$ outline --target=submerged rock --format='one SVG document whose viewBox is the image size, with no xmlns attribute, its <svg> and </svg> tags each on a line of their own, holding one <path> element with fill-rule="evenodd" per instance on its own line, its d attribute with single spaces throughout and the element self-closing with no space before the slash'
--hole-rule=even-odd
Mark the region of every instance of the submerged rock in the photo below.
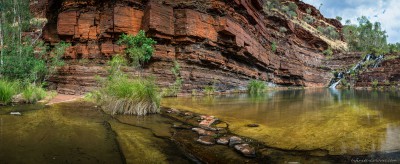
<svg viewBox="0 0 400 164">
<path fill-rule="evenodd" d="M 259 125 L 257 124 L 248 124 L 247 127 L 259 127 Z"/>
<path fill-rule="evenodd" d="M 229 142 L 229 138 L 227 137 L 222 137 L 218 139 L 217 142 L 219 144 L 223 145 L 227 145 Z"/>
<path fill-rule="evenodd" d="M 229 146 L 232 146 L 230 147 L 237 145 L 237 144 L 241 144 L 243 141 L 240 137 L 234 136 L 233 136 L 229 138 Z"/>
<path fill-rule="evenodd" d="M 248 144 L 239 144 L 234 146 L 235 150 L 236 150 L 243 154 L 244 156 L 249 157 L 255 157 L 255 149 L 251 146 Z"/>
<path fill-rule="evenodd" d="M 210 131 L 200 128 L 192 128 L 192 130 L 196 132 L 200 135 L 205 136 L 206 135 L 211 136 L 217 134 L 214 132 Z"/>
<path fill-rule="evenodd" d="M 214 122 L 218 120 L 218 119 L 213 116 L 201 116 L 202 121 L 199 123 L 199 126 L 202 127 L 210 127 Z"/>
<path fill-rule="evenodd" d="M 214 145 L 215 143 L 215 139 L 213 137 L 209 136 L 200 136 L 197 141 L 197 142 L 207 145 Z"/>
</svg>

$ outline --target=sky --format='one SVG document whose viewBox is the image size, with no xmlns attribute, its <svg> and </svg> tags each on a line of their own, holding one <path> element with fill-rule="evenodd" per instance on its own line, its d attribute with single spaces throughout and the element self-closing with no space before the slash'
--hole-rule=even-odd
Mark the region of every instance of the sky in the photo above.
<svg viewBox="0 0 400 164">
<path fill-rule="evenodd" d="M 320 10 L 323 15 L 328 18 L 334 18 L 337 16 L 343 17 L 342 24 L 344 24 L 346 20 L 351 20 L 352 23 L 358 23 L 357 20 L 358 17 L 365 16 L 372 22 L 376 22 L 377 21 L 381 22 L 383 30 L 386 30 L 388 37 L 389 35 L 388 42 L 393 43 L 400 42 L 400 0 L 301 0 L 304 2 L 310 4 L 314 6 L 318 9 L 322 3 Z"/>
</svg>

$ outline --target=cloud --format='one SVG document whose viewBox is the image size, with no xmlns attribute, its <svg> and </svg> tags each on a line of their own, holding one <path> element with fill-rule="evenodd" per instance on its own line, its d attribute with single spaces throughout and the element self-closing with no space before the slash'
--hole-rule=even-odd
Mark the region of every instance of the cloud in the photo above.
<svg viewBox="0 0 400 164">
<path fill-rule="evenodd" d="M 342 23 L 343 23 L 347 20 L 351 20 L 352 23 L 357 23 L 357 18 L 362 16 L 366 16 L 373 22 L 377 21 L 381 22 L 383 30 L 386 30 L 389 37 L 388 40 L 391 43 L 400 42 L 400 33 L 397 31 L 400 31 L 400 21 L 396 21 L 400 19 L 400 11 L 398 7 L 398 0 L 342 0 L 338 1 L 334 0 L 302 0 L 306 3 L 308 3 L 318 8 L 322 2 L 321 10 L 322 14 L 326 17 L 333 18 L 339 16 L 343 18 Z"/>
</svg>

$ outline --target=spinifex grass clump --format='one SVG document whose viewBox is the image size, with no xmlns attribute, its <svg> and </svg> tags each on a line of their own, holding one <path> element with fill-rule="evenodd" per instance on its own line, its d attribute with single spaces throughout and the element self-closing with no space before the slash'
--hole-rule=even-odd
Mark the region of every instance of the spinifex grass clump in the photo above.
<svg viewBox="0 0 400 164">
<path fill-rule="evenodd" d="M 19 86 L 20 86 L 18 82 L 14 81 L 9 81 L 1 79 L 0 80 L 0 104 L 4 104 L 2 105 L 8 104 L 12 101 L 12 97 L 16 94 L 17 94 L 19 90 Z"/>
<path fill-rule="evenodd" d="M 46 92 L 42 87 L 34 85 L 30 84 L 32 85 L 29 85 L 23 90 L 22 95 L 26 103 L 35 103 L 40 100 L 41 100 L 46 97 L 47 93 Z"/>
<path fill-rule="evenodd" d="M 264 82 L 259 80 L 251 80 L 248 85 L 247 88 L 248 86 L 248 92 L 251 94 L 259 94 L 265 91 L 266 86 Z"/>
<path fill-rule="evenodd" d="M 152 113 L 159 113 L 160 109 L 160 96 L 158 92 L 158 88 L 152 79 L 140 78 L 130 79 L 126 76 L 122 76 L 111 80 L 107 82 L 107 85 L 103 92 L 105 95 L 105 107 L 110 110 L 112 114 L 125 114 L 140 115 L 144 115 Z"/>
<path fill-rule="evenodd" d="M 112 114 L 121 114 L 144 115 L 152 113 L 158 113 L 160 110 L 160 98 L 159 90 L 153 79 L 139 76 L 140 77 L 131 77 L 120 69 L 123 68 L 121 67 L 130 65 L 140 69 L 141 65 L 150 60 L 151 57 L 154 51 L 154 45 L 156 42 L 150 38 L 147 38 L 144 31 L 140 31 L 136 36 L 123 34 L 117 42 L 126 46 L 126 48 L 123 55 L 115 55 L 109 63 L 109 75 L 106 79 L 101 81 L 102 87 L 100 90 L 92 92 L 88 97 L 94 99 L 102 105 L 106 110 L 110 110 Z"/>
</svg>

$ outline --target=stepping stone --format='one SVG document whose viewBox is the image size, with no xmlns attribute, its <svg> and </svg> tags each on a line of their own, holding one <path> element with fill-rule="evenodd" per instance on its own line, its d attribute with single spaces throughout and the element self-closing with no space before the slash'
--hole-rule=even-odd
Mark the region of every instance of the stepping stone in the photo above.
<svg viewBox="0 0 400 164">
<path fill-rule="evenodd" d="M 197 141 L 198 142 L 205 145 L 214 145 L 215 143 L 215 139 L 213 137 L 209 136 L 200 136 Z"/>
<path fill-rule="evenodd" d="M 204 136 L 212 136 L 216 134 L 215 132 L 204 130 L 206 129 L 198 128 L 193 128 L 191 129 L 199 134 L 199 135 Z"/>
<path fill-rule="evenodd" d="M 237 144 L 239 145 L 235 145 L 234 148 L 242 154 L 247 157 L 255 157 L 255 149 L 251 146 L 248 144 Z"/>
<path fill-rule="evenodd" d="M 240 144 L 244 141 L 239 137 L 235 136 L 233 136 L 229 138 L 229 146 L 231 146 L 231 147 L 238 144 Z"/>
<path fill-rule="evenodd" d="M 217 142 L 219 144 L 223 145 L 227 145 L 229 142 L 229 138 L 227 137 L 222 137 L 218 139 Z"/>
</svg>

